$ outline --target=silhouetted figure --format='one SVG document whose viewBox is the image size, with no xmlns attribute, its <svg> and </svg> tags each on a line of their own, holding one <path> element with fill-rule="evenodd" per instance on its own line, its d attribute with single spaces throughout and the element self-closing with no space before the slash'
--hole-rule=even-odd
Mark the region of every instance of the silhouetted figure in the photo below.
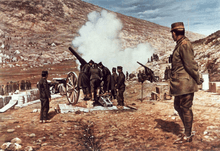
<svg viewBox="0 0 220 151">
<path fill-rule="evenodd" d="M 101 71 L 98 67 L 96 63 L 93 63 L 92 67 L 90 69 L 90 79 L 91 93 L 91 97 L 92 101 L 96 101 L 94 102 L 98 101 L 97 97 L 99 97 L 100 87 L 101 80 L 102 76 L 102 72 Z"/>
<path fill-rule="evenodd" d="M 103 65 L 101 61 L 98 65 L 99 67 L 102 71 L 103 79 L 102 79 L 104 83 L 103 86 L 103 90 L 105 94 L 109 93 L 111 89 L 111 74 L 108 68 Z"/>
<path fill-rule="evenodd" d="M 42 71 L 42 76 L 38 84 L 38 88 L 40 92 L 41 109 L 40 118 L 40 122 L 47 122 L 48 119 L 49 121 L 48 117 L 49 105 L 50 100 L 51 102 L 51 96 L 48 83 L 47 80 L 48 75 L 48 71 Z"/>
<path fill-rule="evenodd" d="M 116 89 L 118 80 L 118 76 L 116 72 L 116 68 L 114 67 L 112 68 L 111 83 L 111 91 L 113 99 L 116 99 L 117 94 Z"/>
<path fill-rule="evenodd" d="M 120 66 L 117 67 L 117 72 L 119 73 L 118 77 L 117 90 L 117 94 L 118 92 L 117 97 L 118 106 L 124 106 L 124 98 L 123 94 L 125 90 L 125 76 L 122 70 L 122 67 Z"/>
</svg>

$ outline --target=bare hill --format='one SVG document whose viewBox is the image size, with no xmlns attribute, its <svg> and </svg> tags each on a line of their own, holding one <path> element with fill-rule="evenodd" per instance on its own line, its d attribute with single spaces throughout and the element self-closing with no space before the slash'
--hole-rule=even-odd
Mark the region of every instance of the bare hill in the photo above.
<svg viewBox="0 0 220 151">
<path fill-rule="evenodd" d="M 196 58 L 199 63 L 200 61 L 201 68 L 201 72 L 209 73 L 211 82 L 212 81 L 220 81 L 219 75 L 220 71 L 219 67 L 220 67 L 220 45 L 220 31 L 218 31 L 214 33 L 205 38 L 193 42 L 193 46 L 196 52 Z"/>
<path fill-rule="evenodd" d="M 66 60 L 71 60 L 75 58 L 67 50 L 75 36 L 79 36 L 78 31 L 86 22 L 88 13 L 95 11 L 100 11 L 104 9 L 92 4 L 84 2 L 80 0 L 31 0 L 33 1 L 26 0 L 0 0 L 0 43 L 3 43 L 0 54 L 0 67 L 4 69 L 8 69 L 16 67 L 27 72 L 32 68 L 46 68 L 47 65 L 54 65 L 59 64 Z M 122 22 L 123 24 L 123 28 L 120 34 L 120 38 L 122 39 L 124 48 L 136 46 L 138 44 L 148 42 L 153 46 L 160 57 L 167 58 L 168 54 L 170 54 L 175 44 L 172 39 L 170 32 L 170 28 L 162 26 L 143 20 L 115 13 Z M 187 32 L 187 36 L 193 41 L 204 37 L 203 35 Z"/>
</svg>

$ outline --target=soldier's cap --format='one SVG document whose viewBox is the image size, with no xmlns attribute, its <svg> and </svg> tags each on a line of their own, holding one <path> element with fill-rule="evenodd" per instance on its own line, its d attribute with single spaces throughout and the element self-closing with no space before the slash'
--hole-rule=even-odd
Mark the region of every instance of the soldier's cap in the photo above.
<svg viewBox="0 0 220 151">
<path fill-rule="evenodd" d="M 103 66 L 102 62 L 100 62 L 99 61 L 98 66 Z"/>
<path fill-rule="evenodd" d="M 121 69 L 121 71 L 123 67 L 121 66 L 117 66 L 117 69 Z"/>
<path fill-rule="evenodd" d="M 94 64 L 94 62 L 95 61 L 91 60 L 88 62 Z"/>
<path fill-rule="evenodd" d="M 42 75 L 47 75 L 48 73 L 48 71 L 42 71 Z"/>
<path fill-rule="evenodd" d="M 184 26 L 183 22 L 175 22 L 177 23 L 173 23 L 171 26 L 171 32 L 174 30 L 183 31 L 184 30 Z"/>
<path fill-rule="evenodd" d="M 116 68 L 114 66 L 112 69 L 112 72 L 116 72 Z"/>
</svg>

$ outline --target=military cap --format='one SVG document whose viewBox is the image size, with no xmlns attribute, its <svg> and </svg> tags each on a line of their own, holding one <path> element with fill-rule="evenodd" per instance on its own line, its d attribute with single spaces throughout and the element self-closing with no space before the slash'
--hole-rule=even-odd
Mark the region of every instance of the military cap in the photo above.
<svg viewBox="0 0 220 151">
<path fill-rule="evenodd" d="M 94 64 L 94 62 L 95 61 L 91 60 L 88 62 Z"/>
<path fill-rule="evenodd" d="M 112 69 L 112 72 L 116 72 L 116 68 L 114 66 Z"/>
<path fill-rule="evenodd" d="M 98 66 L 103 66 L 102 62 L 100 62 L 99 61 Z"/>
<path fill-rule="evenodd" d="M 123 67 L 121 66 L 117 66 L 117 69 L 121 69 L 121 71 Z"/>
<path fill-rule="evenodd" d="M 183 22 L 175 22 L 177 23 L 173 23 L 171 26 L 171 32 L 174 30 L 183 30 L 184 29 L 184 25 Z"/>
</svg>

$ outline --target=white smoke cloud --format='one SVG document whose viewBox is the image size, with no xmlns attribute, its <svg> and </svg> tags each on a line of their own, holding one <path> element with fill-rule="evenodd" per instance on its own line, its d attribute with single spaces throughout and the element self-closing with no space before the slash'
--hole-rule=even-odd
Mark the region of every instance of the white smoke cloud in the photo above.
<svg viewBox="0 0 220 151">
<path fill-rule="evenodd" d="M 121 40 L 119 36 L 123 26 L 121 21 L 112 13 L 110 13 L 104 10 L 99 13 L 99 12 L 94 11 L 88 14 L 88 20 L 85 25 L 83 25 L 79 31 L 80 36 L 75 38 L 72 42 L 74 47 L 78 47 L 78 52 L 82 53 L 82 56 L 87 62 L 92 59 L 94 61 L 98 63 L 101 61 L 105 67 L 108 67 L 111 71 L 112 67 L 123 66 L 123 71 L 127 71 L 130 73 L 138 68 L 137 60 L 142 63 L 145 64 L 152 55 L 153 53 L 153 49 L 148 43 L 136 45 L 138 46 L 134 48 L 128 48 L 124 50 L 122 49 Z"/>
</svg>

